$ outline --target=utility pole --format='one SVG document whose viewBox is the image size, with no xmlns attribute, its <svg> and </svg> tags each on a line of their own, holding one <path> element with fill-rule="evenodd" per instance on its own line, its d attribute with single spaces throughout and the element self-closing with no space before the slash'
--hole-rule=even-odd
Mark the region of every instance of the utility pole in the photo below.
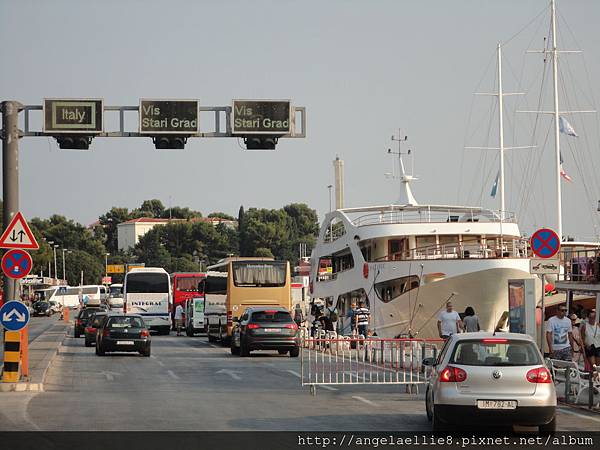
<svg viewBox="0 0 600 450">
<path fill-rule="evenodd" d="M 21 103 L 14 101 L 5 101 L 1 103 L 3 129 L 2 127 L 3 174 L 3 227 L 6 228 L 19 209 L 18 157 L 18 144 L 20 136 L 18 125 L 18 116 L 23 107 Z M 4 276 L 4 301 L 16 300 L 18 297 L 16 290 L 16 284 L 6 276 Z"/>
</svg>

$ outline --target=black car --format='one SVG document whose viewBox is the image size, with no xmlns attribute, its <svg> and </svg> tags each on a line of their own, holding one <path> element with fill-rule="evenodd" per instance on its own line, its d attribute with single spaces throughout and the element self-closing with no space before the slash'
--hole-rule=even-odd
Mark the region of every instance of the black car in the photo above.
<svg viewBox="0 0 600 450">
<path fill-rule="evenodd" d="M 85 344 L 86 347 L 90 347 L 95 344 L 97 331 L 101 327 L 103 322 L 109 314 L 108 312 L 104 311 L 98 311 L 93 313 L 90 317 L 84 330 Z"/>
<path fill-rule="evenodd" d="M 37 301 L 39 302 L 35 302 L 32 306 L 33 310 L 33 315 L 36 316 L 50 316 L 55 313 L 54 312 L 51 307 L 50 303 L 46 301 Z"/>
<path fill-rule="evenodd" d="M 138 315 L 130 315 L 116 314 L 114 315 L 109 315 L 102 323 L 96 334 L 96 355 L 103 356 L 107 352 L 138 352 L 144 356 L 149 357 L 151 353 L 151 348 L 150 333 L 146 326 L 142 317 Z"/>
<path fill-rule="evenodd" d="M 87 307 L 80 310 L 75 320 L 74 329 L 74 337 L 79 338 L 84 332 L 85 328 L 87 325 L 89 320 L 94 313 L 104 310 L 98 307 Z"/>
<path fill-rule="evenodd" d="M 235 355 L 248 356 L 252 350 L 276 350 L 281 354 L 289 353 L 291 357 L 297 357 L 299 353 L 298 327 L 288 310 L 282 307 L 250 307 L 245 310 L 243 314 L 235 324 L 232 332 L 231 347 L 231 353 Z"/>
</svg>

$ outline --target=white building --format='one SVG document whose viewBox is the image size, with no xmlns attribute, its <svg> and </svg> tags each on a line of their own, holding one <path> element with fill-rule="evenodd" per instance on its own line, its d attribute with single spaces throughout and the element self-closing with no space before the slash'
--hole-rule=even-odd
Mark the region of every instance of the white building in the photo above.
<svg viewBox="0 0 600 450">
<path fill-rule="evenodd" d="M 119 223 L 117 227 L 118 233 L 117 237 L 119 250 L 127 250 L 134 247 L 139 241 L 140 237 L 144 235 L 156 225 L 165 225 L 171 222 L 181 222 L 188 219 L 159 219 L 143 217 Z M 237 222 L 220 218 L 194 218 L 189 220 L 192 222 L 202 221 L 216 226 L 221 223 L 228 227 L 234 228 Z"/>
</svg>

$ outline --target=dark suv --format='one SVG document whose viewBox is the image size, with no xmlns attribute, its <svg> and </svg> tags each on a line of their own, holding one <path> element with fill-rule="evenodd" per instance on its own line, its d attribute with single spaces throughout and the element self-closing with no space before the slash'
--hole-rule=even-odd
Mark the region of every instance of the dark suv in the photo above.
<svg viewBox="0 0 600 450">
<path fill-rule="evenodd" d="M 299 351 L 298 326 L 293 320 L 288 310 L 282 307 L 250 307 L 245 310 L 243 314 L 235 324 L 232 332 L 231 353 L 235 355 L 246 356 L 253 350 L 276 350 L 281 354 L 289 353 L 291 357 L 298 357 Z"/>
<path fill-rule="evenodd" d="M 106 352 L 138 352 L 144 356 L 149 357 L 151 354 L 151 344 L 149 331 L 146 326 L 142 317 L 138 315 L 132 315 L 110 314 L 102 322 L 96 334 L 96 354 L 100 356 L 104 356 Z"/>
</svg>

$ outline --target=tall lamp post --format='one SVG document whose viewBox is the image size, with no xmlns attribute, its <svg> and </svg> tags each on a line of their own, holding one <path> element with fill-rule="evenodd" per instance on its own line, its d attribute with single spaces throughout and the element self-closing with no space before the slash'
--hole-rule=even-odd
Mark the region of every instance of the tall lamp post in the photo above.
<svg viewBox="0 0 600 450">
<path fill-rule="evenodd" d="M 48 277 L 51 278 L 52 278 L 51 263 L 51 261 L 48 261 Z M 54 241 L 47 241 L 51 248 L 53 248 Z"/>
<path fill-rule="evenodd" d="M 64 248 L 62 250 L 62 256 L 63 280 L 66 281 L 66 270 L 65 257 L 65 253 L 67 253 L 69 254 L 73 252 L 69 250 Z"/>
<path fill-rule="evenodd" d="M 108 261 L 108 256 L 111 254 L 109 253 L 105 253 L 105 277 L 109 276 L 108 275 L 107 271 Z"/>
<path fill-rule="evenodd" d="M 54 260 L 54 275 L 56 280 L 58 281 L 57 263 L 57 259 L 56 250 L 59 246 L 58 244 L 54 244 L 53 246 Z"/>
</svg>

